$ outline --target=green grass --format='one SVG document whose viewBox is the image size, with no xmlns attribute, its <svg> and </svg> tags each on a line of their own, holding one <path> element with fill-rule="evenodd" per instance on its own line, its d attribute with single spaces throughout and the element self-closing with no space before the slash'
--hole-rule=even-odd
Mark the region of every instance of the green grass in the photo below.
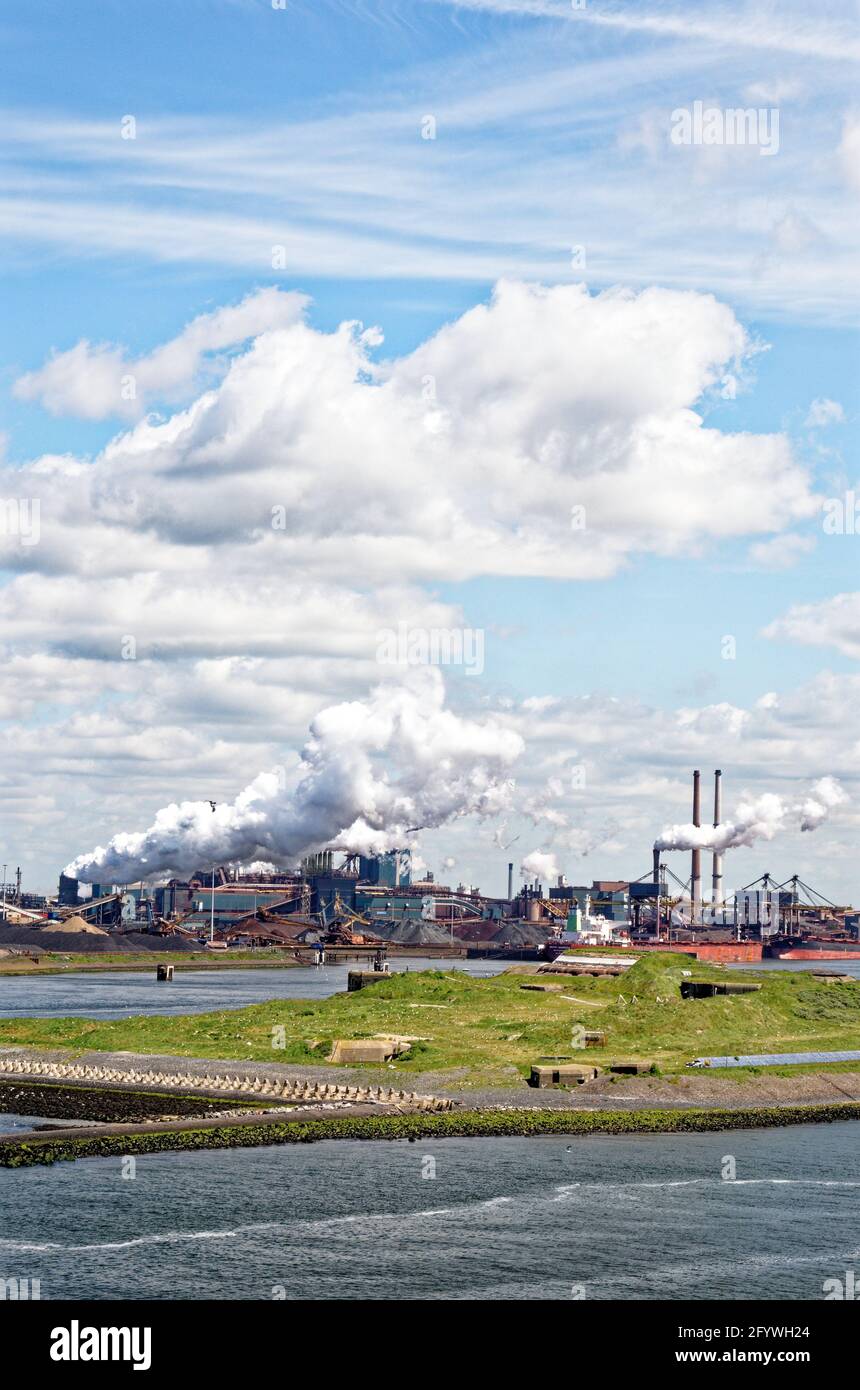
<svg viewBox="0 0 860 1390">
<path fill-rule="evenodd" d="M 860 1118 L 860 1104 L 833 1104 L 737 1110 L 541 1111 L 532 1110 L 470 1111 L 432 1115 L 340 1117 L 313 1121 L 240 1127 L 227 1124 L 220 1128 L 112 1136 L 84 1135 L 73 1140 L 47 1138 L 22 1144 L 0 1143 L 0 1167 L 21 1167 L 89 1157 L 123 1156 L 166 1151 L 248 1147 L 338 1139 L 431 1141 L 444 1138 L 561 1135 L 624 1135 L 648 1133 L 689 1133 L 841 1121 Z"/>
<path fill-rule="evenodd" d="M 411 1071 L 455 1071 L 465 1085 L 516 1078 L 540 1055 L 567 1055 L 601 1064 L 628 1057 L 648 1058 L 664 1073 L 678 1072 L 695 1055 L 845 1048 L 860 1049 L 860 982 L 824 985 L 802 972 L 733 972 L 666 953 L 651 953 L 621 977 L 607 979 L 551 977 L 587 1004 L 519 988 L 526 977 L 510 973 L 481 981 L 451 969 L 396 974 L 364 990 L 320 1000 L 276 1000 L 241 1009 L 180 1016 L 143 1016 L 114 1020 L 20 1018 L 0 1021 L 0 1046 L 23 1045 L 89 1051 L 127 1051 L 309 1064 L 326 1062 L 333 1039 L 399 1033 L 422 1038 L 393 1066 L 406 1080 Z M 751 980 L 762 983 L 761 993 L 682 1001 L 679 990 L 683 970 L 692 970 L 694 978 Z M 578 1052 L 571 1047 L 572 1025 L 607 1031 L 607 1046 Z M 273 1029 L 283 1026 L 286 1047 L 273 1047 Z"/>
</svg>

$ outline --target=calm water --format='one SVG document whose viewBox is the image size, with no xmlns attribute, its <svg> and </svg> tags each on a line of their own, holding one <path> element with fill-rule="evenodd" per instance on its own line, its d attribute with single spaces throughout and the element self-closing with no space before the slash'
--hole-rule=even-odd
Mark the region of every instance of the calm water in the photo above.
<svg viewBox="0 0 860 1390">
<path fill-rule="evenodd" d="M 177 972 L 172 982 L 158 982 L 155 977 L 155 962 L 148 973 L 114 972 L 17 977 L 0 975 L 0 1017 L 61 1017 L 67 1015 L 110 1019 L 142 1014 L 180 1014 L 242 1007 L 267 1000 L 285 998 L 322 998 L 347 989 L 347 971 L 358 968 L 354 962 L 334 965 L 263 969 L 226 969 Z M 473 976 L 487 977 L 507 968 L 510 963 L 467 960 L 454 962 L 426 959 L 391 959 L 391 971 L 457 968 Z"/>
<path fill-rule="evenodd" d="M 735 969 L 763 970 L 767 971 L 780 970 L 808 971 L 819 970 L 851 975 L 860 978 L 860 959 L 808 961 L 786 961 L 775 959 L 766 959 L 759 962 L 751 962 L 733 963 L 726 968 Z"/>
<path fill-rule="evenodd" d="M 37 1127 L 65 1127 L 69 1121 L 62 1119 L 57 1119 L 41 1116 L 29 1116 L 17 1113 L 0 1112 L 0 1134 L 14 1133 L 21 1130 L 27 1130 Z M 96 1126 L 98 1122 L 87 1120 L 76 1120 L 75 1124 L 79 1126 Z"/>
<path fill-rule="evenodd" d="M 640 1138 L 448 1140 L 431 1143 L 346 1142 L 140 1157 L 135 1180 L 123 1180 L 119 1158 L 85 1160 L 17 1171 L 0 1170 L 0 1277 L 41 1278 L 42 1298 L 269 1299 L 280 1284 L 290 1299 L 563 1300 L 581 1283 L 588 1299 L 820 1300 L 823 1280 L 860 1267 L 860 1184 L 855 1167 L 860 1126 L 849 1123 L 777 1131 Z M 737 1161 L 737 1182 L 721 1180 L 721 1164 L 728 1153 Z M 435 1159 L 436 1179 L 421 1176 Z"/>
</svg>

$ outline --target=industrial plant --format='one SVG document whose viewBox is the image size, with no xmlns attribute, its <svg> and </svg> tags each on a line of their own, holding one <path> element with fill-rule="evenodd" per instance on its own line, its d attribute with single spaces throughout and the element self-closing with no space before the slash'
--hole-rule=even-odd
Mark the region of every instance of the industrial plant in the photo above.
<svg viewBox="0 0 860 1390">
<path fill-rule="evenodd" d="M 86 884 L 61 873 L 56 897 L 47 898 L 23 892 L 20 869 L 12 883 L 2 885 L 0 944 L 9 951 L 221 951 L 233 948 L 278 948 L 304 958 L 326 951 L 485 956 L 506 959 L 549 959 L 583 945 L 681 950 L 723 960 L 860 958 L 860 913 L 829 901 L 795 874 L 780 883 L 767 872 L 727 895 L 724 891 L 724 847 L 739 831 L 722 821 L 722 771 L 714 771 L 712 823 L 703 827 L 701 773 L 692 772 L 692 822 L 657 837 L 648 870 L 637 878 L 570 883 L 561 875 L 550 885 L 533 878 L 514 892 L 514 862 L 507 863 L 507 894 L 491 896 L 474 886 L 442 884 L 429 872 L 415 879 L 411 849 L 399 848 L 373 855 L 341 853 L 327 847 L 307 857 L 290 872 L 206 866 L 183 880 L 172 878 L 160 883 Z M 702 893 L 702 843 L 712 843 L 709 898 Z M 670 862 L 674 851 L 689 848 L 689 877 L 680 877 Z"/>
</svg>

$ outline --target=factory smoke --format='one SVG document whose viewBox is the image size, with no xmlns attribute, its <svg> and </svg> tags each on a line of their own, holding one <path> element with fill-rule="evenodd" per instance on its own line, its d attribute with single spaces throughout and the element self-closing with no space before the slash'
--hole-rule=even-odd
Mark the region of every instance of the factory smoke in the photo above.
<svg viewBox="0 0 860 1390">
<path fill-rule="evenodd" d="M 799 801 L 789 801 L 773 792 L 739 803 L 735 819 L 723 821 L 718 826 L 683 824 L 668 826 L 654 842 L 654 848 L 659 851 L 710 849 L 718 852 L 742 846 L 751 846 L 758 840 L 772 840 L 779 832 L 792 830 L 813 831 L 827 820 L 832 810 L 848 800 L 847 794 L 835 778 L 827 775 L 814 783 L 808 795 Z"/>
<path fill-rule="evenodd" d="M 434 828 L 469 814 L 494 815 L 508 809 L 513 785 L 508 773 L 525 747 L 519 735 L 490 720 L 479 721 L 462 718 L 444 707 L 444 686 L 438 671 L 426 670 L 410 685 L 380 686 L 364 701 L 347 702 L 324 709 L 312 721 L 309 738 L 293 769 L 261 773 L 232 802 L 188 801 L 163 807 L 147 830 L 116 833 L 107 844 L 75 858 L 63 872 L 84 882 L 127 883 L 167 873 L 182 875 L 214 865 L 248 862 L 260 857 L 283 866 L 296 863 L 303 854 L 328 846 L 348 852 L 376 853 L 404 845 L 415 827 Z"/>
<path fill-rule="evenodd" d="M 521 876 L 530 882 L 536 879 L 546 884 L 555 883 L 560 873 L 555 857 L 552 853 L 541 851 L 532 851 L 522 859 L 520 867 Z"/>
</svg>

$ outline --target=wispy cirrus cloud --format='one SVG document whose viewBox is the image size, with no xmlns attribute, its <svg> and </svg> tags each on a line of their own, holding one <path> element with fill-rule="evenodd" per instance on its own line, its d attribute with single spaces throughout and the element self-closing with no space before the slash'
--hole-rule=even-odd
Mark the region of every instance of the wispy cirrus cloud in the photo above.
<svg viewBox="0 0 860 1390">
<path fill-rule="evenodd" d="M 843 14 L 806 6 L 781 5 L 778 9 L 748 4 L 740 7 L 719 4 L 688 6 L 667 12 L 663 5 L 628 3 L 618 5 L 560 0 L 422 0 L 426 3 L 505 16 L 519 16 L 589 25 L 607 29 L 652 35 L 658 38 L 699 40 L 734 49 L 750 48 L 790 54 L 809 55 L 833 61 L 848 62 L 860 60 L 860 45 L 855 22 Z"/>
<path fill-rule="evenodd" d="M 399 73 L 383 95 L 356 87 L 274 120 L 223 111 L 217 116 L 138 113 L 134 139 L 122 139 L 121 118 L 95 120 L 68 112 L 22 111 L 4 113 L 0 239 L 20 257 L 46 246 L 63 259 L 82 255 L 223 267 L 268 277 L 275 267 L 289 280 L 355 275 L 392 279 L 490 282 L 502 276 L 705 288 L 772 315 L 853 321 L 860 307 L 855 227 L 851 57 L 857 48 L 839 17 L 785 7 L 767 16 L 715 7 L 662 13 L 638 7 L 584 9 L 518 0 L 472 0 L 491 23 L 454 58 Z M 745 104 L 768 96 L 780 104 L 781 140 L 778 157 L 763 162 L 750 149 L 674 146 L 669 139 L 671 111 L 698 98 L 724 105 Z M 506 14 L 570 20 L 563 25 L 534 24 L 526 35 L 492 23 Z M 446 13 L 444 0 L 427 0 L 420 13 Z"/>
</svg>

